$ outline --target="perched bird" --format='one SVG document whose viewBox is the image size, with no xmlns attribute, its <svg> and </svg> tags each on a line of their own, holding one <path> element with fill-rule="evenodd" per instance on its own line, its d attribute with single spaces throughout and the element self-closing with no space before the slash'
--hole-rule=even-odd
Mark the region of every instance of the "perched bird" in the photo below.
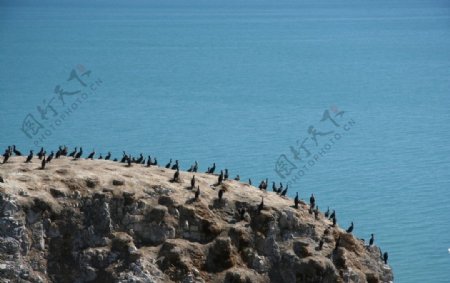
<svg viewBox="0 0 450 283">
<path fill-rule="evenodd" d="M 201 187 L 197 186 L 197 191 L 195 193 L 195 198 L 193 199 L 197 200 L 198 200 L 198 199 L 200 195 L 200 188 Z"/>
<path fill-rule="evenodd" d="M 223 181 L 224 177 L 224 174 L 222 170 L 218 178 L 218 185 L 221 185 Z"/>
<path fill-rule="evenodd" d="M 109 151 L 108 153 L 105 157 L 105 160 L 110 160 L 111 156 L 111 154 Z"/>
<path fill-rule="evenodd" d="M 374 243 L 374 235 L 372 232 L 371 237 L 369 241 L 369 246 L 372 246 Z"/>
<path fill-rule="evenodd" d="M 172 159 L 170 159 L 169 164 L 168 162 L 165 166 L 166 169 L 170 169 L 172 161 Z"/>
<path fill-rule="evenodd" d="M 30 152 L 25 162 L 26 163 L 32 162 L 31 161 L 33 157 L 33 150 L 30 150 Z"/>
<path fill-rule="evenodd" d="M 54 156 L 54 152 L 52 150 L 50 154 L 47 158 L 46 163 L 50 163 Z"/>
<path fill-rule="evenodd" d="M 218 193 L 219 202 L 220 200 L 221 202 L 224 193 L 224 189 L 220 189 Z"/>
<path fill-rule="evenodd" d="M 75 155 L 75 159 L 78 159 L 82 156 L 83 152 L 82 147 L 80 147 L 80 151 Z"/>
<path fill-rule="evenodd" d="M 261 201 L 262 202 L 258 205 L 257 210 L 259 214 L 264 208 L 264 198 L 263 196 Z"/>
<path fill-rule="evenodd" d="M 224 178 L 224 180 L 227 180 L 229 177 L 228 169 L 225 169 Z"/>
<path fill-rule="evenodd" d="M 58 150 L 55 155 L 55 159 L 59 159 L 59 158 L 61 155 L 62 151 L 62 147 L 60 145 L 58 149 Z"/>
<path fill-rule="evenodd" d="M 132 164 L 132 159 L 130 154 L 129 157 L 128 155 L 126 162 L 127 160 L 127 166 L 130 167 L 132 166 L 131 162 Z"/>
<path fill-rule="evenodd" d="M 354 228 L 354 225 L 352 220 L 350 227 L 349 225 L 349 228 L 345 231 L 348 233 L 352 233 L 352 232 Z"/>
<path fill-rule="evenodd" d="M 21 156 L 22 155 L 20 151 L 16 149 L 16 147 L 17 146 L 13 145 L 13 153 L 17 156 Z"/>
<path fill-rule="evenodd" d="M 195 176 L 194 174 L 191 179 L 191 189 L 194 189 L 196 181 Z"/>
<path fill-rule="evenodd" d="M 158 164 L 157 158 L 155 157 L 153 162 L 152 165 L 157 166 Z"/>
<path fill-rule="evenodd" d="M 240 176 L 238 175 L 233 179 L 236 181 L 240 181 Z"/>
<path fill-rule="evenodd" d="M 210 173 L 209 171 L 210 174 L 214 174 L 216 168 L 216 164 L 214 162 L 213 165 L 210 169 Z"/>
<path fill-rule="evenodd" d="M 273 192 L 277 192 L 276 193 L 278 192 L 277 186 L 276 188 L 275 182 L 272 182 L 272 188 Z"/>
<path fill-rule="evenodd" d="M 330 219 L 337 217 L 336 216 L 335 210 L 334 209 L 329 218 Z"/>
<path fill-rule="evenodd" d="M 178 170 L 179 168 L 179 162 L 180 161 L 176 160 L 174 165 L 173 165 L 171 169 L 174 170 Z"/>
<path fill-rule="evenodd" d="M 327 219 L 328 218 L 330 213 L 329 206 L 328 206 L 327 210 L 324 215 Z"/>
<path fill-rule="evenodd" d="M 9 160 L 10 156 L 10 151 L 8 150 L 6 150 L 3 156 L 4 156 L 3 163 L 4 164 Z"/>
<path fill-rule="evenodd" d="M 288 185 L 286 185 L 286 188 L 281 192 L 280 196 L 285 196 L 288 190 Z"/>
<path fill-rule="evenodd" d="M 98 159 L 101 160 L 103 159 L 103 157 L 101 153 Z"/>
<path fill-rule="evenodd" d="M 75 156 L 77 152 L 77 147 L 75 147 L 74 151 L 69 154 L 69 157 L 75 157 Z M 42 148 L 41 150 L 43 150 Z"/>
<path fill-rule="evenodd" d="M 120 162 L 123 163 L 127 162 L 128 156 L 124 150 L 123 152 L 123 156 Z"/>
<path fill-rule="evenodd" d="M 297 193 L 296 191 L 296 196 L 294 200 L 294 206 L 297 210 L 298 209 L 299 201 L 298 191 Z"/>
<path fill-rule="evenodd" d="M 174 174 L 172 181 L 175 182 L 179 182 L 179 173 L 180 175 L 179 169 L 177 169 Z"/>
<path fill-rule="evenodd" d="M 149 167 L 152 165 L 152 162 L 150 154 L 147 159 L 147 161 L 146 166 Z"/>
<path fill-rule="evenodd" d="M 89 159 L 93 160 L 95 153 L 96 153 L 94 149 L 93 152 L 92 152 L 89 154 L 87 159 Z"/>
<path fill-rule="evenodd" d="M 249 182 L 248 180 L 249 185 L 252 185 L 252 182 L 250 178 L 249 177 Z"/>
<path fill-rule="evenodd" d="M 383 256 L 383 260 L 385 264 L 387 264 L 388 258 L 388 253 L 386 252 L 384 252 Z"/>
<path fill-rule="evenodd" d="M 332 226 L 335 227 L 337 222 L 337 221 L 336 217 L 333 217 L 333 222 Z"/>
<path fill-rule="evenodd" d="M 315 198 L 313 194 L 311 194 L 310 201 L 310 207 L 313 208 L 315 207 Z"/>
<path fill-rule="evenodd" d="M 39 159 L 42 159 L 44 153 L 44 149 L 42 146 L 41 148 L 37 155 Z"/>
<path fill-rule="evenodd" d="M 46 165 L 46 163 L 45 152 L 44 152 L 41 164 L 41 170 L 44 170 Z"/>
<path fill-rule="evenodd" d="M 144 159 L 144 157 L 142 153 L 140 153 L 140 157 L 135 161 L 136 163 L 141 164 Z"/>
</svg>

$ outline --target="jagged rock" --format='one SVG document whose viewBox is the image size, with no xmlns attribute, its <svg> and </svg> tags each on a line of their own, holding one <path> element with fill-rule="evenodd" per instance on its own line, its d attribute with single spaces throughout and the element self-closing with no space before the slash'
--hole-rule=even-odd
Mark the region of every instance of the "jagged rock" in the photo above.
<svg viewBox="0 0 450 283">
<path fill-rule="evenodd" d="M 185 283 L 222 282 L 264 283 L 269 282 L 388 282 L 393 280 L 393 270 L 380 259 L 381 250 L 376 246 L 366 247 L 363 242 L 338 227 L 330 227 L 331 223 L 320 214 L 317 219 L 308 212 L 308 208 L 303 202 L 298 209 L 291 208 L 293 201 L 230 179 L 217 186 L 217 175 L 194 173 L 202 191 L 199 199 L 193 200 L 193 192 L 189 189 L 192 173 L 184 172 L 180 183 L 170 182 L 174 171 L 156 167 L 134 166 L 130 168 L 110 161 L 95 160 L 95 167 L 90 160 L 55 159 L 46 170 L 35 170 L 32 164 L 24 164 L 22 158 L 13 156 L 7 166 L 0 166 L 0 175 L 8 177 L 8 182 L 2 183 L 0 189 L 0 278 L 6 282 L 77 282 L 181 282 Z M 222 200 L 217 199 L 218 187 L 226 191 Z M 260 212 L 256 209 L 264 195 L 264 208 Z M 321 238 L 325 242 L 322 249 L 316 248 Z M 339 248 L 335 249 L 335 241 L 340 238 Z"/>
</svg>

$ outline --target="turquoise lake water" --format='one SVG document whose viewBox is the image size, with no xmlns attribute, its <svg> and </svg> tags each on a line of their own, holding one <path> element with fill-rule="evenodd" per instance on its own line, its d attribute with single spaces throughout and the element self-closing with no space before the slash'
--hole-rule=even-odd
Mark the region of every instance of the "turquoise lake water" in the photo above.
<svg viewBox="0 0 450 283">
<path fill-rule="evenodd" d="M 250 2 L 244 3 L 179 2 L 145 4 L 138 2 L 87 5 L 82 2 L 63 4 L 0 1 L 0 148 L 15 143 L 23 151 L 43 145 L 54 148 L 58 145 L 83 146 L 85 151 L 111 152 L 119 158 L 123 149 L 133 154 L 152 154 L 164 165 L 171 158 L 179 159 L 184 169 L 198 159 L 202 172 L 215 161 L 220 168 L 229 168 L 231 175 L 239 174 L 244 181 L 250 178 L 257 184 L 263 178 L 290 184 L 290 196 L 298 191 L 305 200 L 314 192 L 319 207 L 336 209 L 339 224 L 345 228 L 354 220 L 356 236 L 367 239 L 375 232 L 376 242 L 383 251 L 388 251 L 396 282 L 450 282 L 450 79 L 450 5 L 448 1 L 402 1 Z"/>
</svg>

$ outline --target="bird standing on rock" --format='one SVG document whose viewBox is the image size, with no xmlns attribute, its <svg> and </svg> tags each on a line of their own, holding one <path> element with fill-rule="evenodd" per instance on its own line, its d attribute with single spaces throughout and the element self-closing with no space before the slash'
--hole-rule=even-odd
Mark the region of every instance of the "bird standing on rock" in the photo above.
<svg viewBox="0 0 450 283">
<path fill-rule="evenodd" d="M 108 153 L 105 157 L 105 160 L 110 160 L 111 156 L 111 154 L 109 151 Z"/>
<path fill-rule="evenodd" d="M 50 163 L 54 156 L 54 152 L 52 150 L 50 154 L 47 158 L 46 163 Z"/>
<path fill-rule="evenodd" d="M 180 174 L 179 169 L 177 169 L 174 174 L 172 181 L 173 182 L 179 182 L 179 176 Z"/>
<path fill-rule="evenodd" d="M 383 260 L 385 264 L 387 264 L 388 258 L 388 253 L 386 252 L 384 252 L 383 256 Z"/>
<path fill-rule="evenodd" d="M 327 210 L 324 215 L 327 219 L 328 218 L 330 213 L 330 210 L 328 205 Z"/>
<path fill-rule="evenodd" d="M 352 232 L 354 228 L 354 224 L 352 220 L 350 227 L 345 231 L 348 233 L 352 233 Z"/>
<path fill-rule="evenodd" d="M 32 162 L 31 161 L 33 157 L 33 150 L 30 150 L 30 152 L 25 162 L 26 163 Z"/>
<path fill-rule="evenodd" d="M 369 241 L 369 246 L 372 246 L 374 243 L 374 235 L 372 232 L 371 237 Z"/>
<path fill-rule="evenodd" d="M 198 200 L 198 199 L 200 195 L 200 188 L 201 187 L 197 186 L 197 191 L 195 193 L 195 198 L 193 199 L 197 200 Z"/>
<path fill-rule="evenodd" d="M 41 170 L 44 170 L 46 165 L 45 151 L 42 156 L 43 158 L 42 159 L 41 166 Z"/>
<path fill-rule="evenodd" d="M 16 149 L 16 147 L 17 146 L 13 145 L 13 153 L 17 156 L 21 156 L 22 155 L 20 151 Z"/>
<path fill-rule="evenodd" d="M 165 166 L 166 169 L 170 169 L 172 161 L 172 159 L 170 159 L 169 164 L 168 162 Z"/>
<path fill-rule="evenodd" d="M 77 159 L 81 158 L 81 157 L 83 153 L 82 147 L 80 147 L 80 151 L 75 155 L 75 159 Z"/>
<path fill-rule="evenodd" d="M 298 209 L 299 201 L 298 191 L 297 193 L 296 191 L 296 196 L 294 200 L 294 206 L 297 210 Z"/>
<path fill-rule="evenodd" d="M 285 196 L 288 190 L 288 185 L 286 185 L 286 188 L 281 192 L 280 196 Z"/>
<path fill-rule="evenodd" d="M 94 149 L 93 152 L 90 153 L 87 159 L 89 159 L 93 160 L 95 153 L 96 153 Z"/>
<path fill-rule="evenodd" d="M 37 155 L 40 161 L 42 158 L 44 153 L 44 149 L 42 146 L 41 148 Z"/>
<path fill-rule="evenodd" d="M 221 169 L 221 172 L 218 178 L 218 183 L 216 184 L 221 185 L 223 181 L 224 175 L 223 171 Z"/>
<path fill-rule="evenodd" d="M 220 189 L 218 193 L 219 202 L 220 201 L 221 201 L 223 197 L 224 191 L 224 189 Z"/>
<path fill-rule="evenodd" d="M 195 188 L 196 178 L 195 180 L 195 175 L 193 175 L 191 179 L 191 189 L 194 189 Z"/>
<path fill-rule="evenodd" d="M 69 154 L 69 157 L 75 157 L 75 156 L 77 152 L 77 147 L 75 147 L 74 151 Z M 43 151 L 43 149 L 40 150 Z"/>
<path fill-rule="evenodd" d="M 310 201 L 310 206 L 313 210 L 315 206 L 315 198 L 313 194 L 311 194 Z"/>
</svg>

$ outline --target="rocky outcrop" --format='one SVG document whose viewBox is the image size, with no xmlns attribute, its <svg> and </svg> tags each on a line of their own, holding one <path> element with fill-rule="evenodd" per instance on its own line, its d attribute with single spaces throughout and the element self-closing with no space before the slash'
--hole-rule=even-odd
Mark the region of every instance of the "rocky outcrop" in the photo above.
<svg viewBox="0 0 450 283">
<path fill-rule="evenodd" d="M 0 175 L 4 181 L 0 183 L 0 278 L 4 282 L 239 282 L 388 282 L 393 280 L 392 269 L 381 261 L 379 248 L 365 246 L 363 242 L 338 227 L 332 227 L 331 222 L 320 213 L 317 218 L 308 212 L 308 206 L 302 201 L 298 209 L 292 208 L 293 200 L 232 180 L 227 180 L 217 186 L 217 175 L 194 173 L 202 193 L 197 201 L 189 185 L 193 173 L 181 172 L 180 182 L 170 182 L 175 171 L 156 167 L 146 167 L 135 164 L 131 168 L 117 162 L 98 160 L 72 160 L 65 157 L 53 160 L 43 171 L 37 163 L 24 164 L 22 157 L 12 157 L 8 163 L 0 165 Z M 220 188 L 225 191 L 223 200 L 216 198 Z M 262 196 L 264 196 L 264 210 L 257 211 Z M 239 212 L 243 207 L 246 211 L 242 218 Z M 322 239 L 323 248 L 318 247 Z"/>
</svg>

